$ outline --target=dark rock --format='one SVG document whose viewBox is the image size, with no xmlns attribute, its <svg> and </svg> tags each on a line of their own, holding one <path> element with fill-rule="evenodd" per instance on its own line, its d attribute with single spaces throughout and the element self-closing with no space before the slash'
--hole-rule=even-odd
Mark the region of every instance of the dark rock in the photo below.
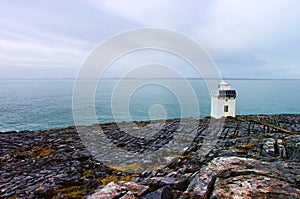
<svg viewBox="0 0 300 199">
<path fill-rule="evenodd" d="M 171 199 L 175 198 L 173 192 L 172 188 L 169 187 L 171 186 L 165 186 L 157 190 L 145 195 L 146 196 L 141 197 L 141 199 Z"/>
<path fill-rule="evenodd" d="M 153 185 L 151 186 L 154 187 L 160 187 L 169 185 L 173 189 L 184 191 L 182 190 L 186 187 L 187 183 L 186 179 L 184 179 L 184 176 L 182 176 L 177 178 L 169 177 L 155 177 L 147 179 L 145 184 Z"/>
</svg>

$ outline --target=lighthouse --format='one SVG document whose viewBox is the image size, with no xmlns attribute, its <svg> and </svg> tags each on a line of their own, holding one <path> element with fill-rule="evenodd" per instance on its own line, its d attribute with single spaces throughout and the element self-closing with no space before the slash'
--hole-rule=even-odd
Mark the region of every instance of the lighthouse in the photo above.
<svg viewBox="0 0 300 199">
<path fill-rule="evenodd" d="M 235 113 L 236 95 L 236 90 L 232 89 L 230 84 L 223 81 L 218 84 L 218 90 L 215 91 L 211 93 L 211 116 L 215 118 L 227 117 L 230 116 L 235 117 Z"/>
</svg>

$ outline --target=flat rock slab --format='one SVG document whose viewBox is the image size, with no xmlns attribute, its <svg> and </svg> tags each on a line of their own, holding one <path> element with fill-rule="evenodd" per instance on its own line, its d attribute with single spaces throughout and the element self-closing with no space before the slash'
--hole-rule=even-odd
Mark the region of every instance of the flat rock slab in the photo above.
<svg viewBox="0 0 300 199">
<path fill-rule="evenodd" d="M 67 128 L 36 131 L 29 131 L 0 133 L 0 198 L 127 198 L 300 198 L 300 115 L 284 114 L 280 115 L 254 115 L 240 116 L 218 120 L 208 118 L 188 119 L 182 120 L 176 119 L 167 121 L 124 123 L 122 129 L 118 124 L 110 123 L 100 125 L 105 137 L 111 141 L 110 145 L 137 154 L 136 162 L 144 162 L 143 155 L 159 150 L 168 145 L 174 144 L 174 135 L 182 133 L 182 140 L 192 137 L 193 141 L 184 149 L 182 153 L 172 158 L 167 165 L 150 170 L 137 173 L 123 171 L 124 167 L 120 164 L 110 168 L 94 157 L 89 149 L 84 145 L 76 127 L 72 126 Z M 249 123 L 250 120 L 257 120 L 283 128 L 294 133 L 289 134 L 257 124 Z M 83 132 L 94 135 L 99 129 L 99 125 L 79 127 Z M 139 164 L 128 165 L 133 169 L 139 169 Z M 147 135 L 140 135 L 140 126 Z M 102 143 L 94 142 L 95 146 Z"/>
</svg>

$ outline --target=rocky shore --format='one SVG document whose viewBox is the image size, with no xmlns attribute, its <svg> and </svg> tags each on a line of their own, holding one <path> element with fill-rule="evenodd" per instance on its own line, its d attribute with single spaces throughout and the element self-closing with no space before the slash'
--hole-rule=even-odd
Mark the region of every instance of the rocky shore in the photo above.
<svg viewBox="0 0 300 199">
<path fill-rule="evenodd" d="M 154 198 L 300 198 L 300 115 L 280 114 L 282 115 L 256 115 L 238 116 L 234 118 L 227 118 L 219 129 L 220 121 L 208 117 L 191 120 L 191 122 L 197 122 L 196 135 L 192 143 L 183 154 L 175 158 L 167 165 L 151 171 L 137 172 L 129 172 L 120 166 L 109 167 L 94 158 L 82 142 L 75 127 L 36 131 L 8 132 L 0 133 L 0 198 L 120 198 L 124 199 L 137 198 L 149 199 Z M 120 130 L 117 124 L 111 123 L 100 125 L 105 135 L 116 147 L 139 154 L 159 150 L 167 143 L 171 142 L 175 133 L 185 129 L 179 129 L 180 119 L 165 121 L 150 139 L 137 137 Z M 217 132 L 216 142 L 209 142 L 212 130 Z M 96 126 L 79 127 L 87 132 L 95 130 Z M 147 126 L 148 122 L 138 122 L 138 126 Z"/>
</svg>

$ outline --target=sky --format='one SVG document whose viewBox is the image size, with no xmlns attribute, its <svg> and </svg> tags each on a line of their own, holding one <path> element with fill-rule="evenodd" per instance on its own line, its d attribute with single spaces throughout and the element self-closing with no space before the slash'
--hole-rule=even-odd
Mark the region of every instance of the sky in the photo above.
<svg viewBox="0 0 300 199">
<path fill-rule="evenodd" d="M 0 0 L 0 78 L 75 78 L 83 62 L 98 44 L 117 34 L 137 28 L 152 27 L 164 28 L 177 31 L 189 37 L 204 47 L 220 71 L 223 77 L 230 78 L 251 78 L 298 79 L 300 75 L 300 11 L 300 1 L 294 0 L 190 0 L 183 1 L 177 0 L 82 0 L 73 1 L 69 0 L 8 0 Z M 152 57 L 157 61 L 161 59 L 167 59 L 169 64 L 185 65 L 172 56 L 161 53 L 141 53 L 130 58 L 124 58 L 123 62 L 134 64 L 139 57 L 148 56 L 147 61 Z M 111 76 L 118 75 L 118 67 L 122 67 L 122 62 L 115 66 Z M 191 72 L 187 72 L 188 76 L 197 77 Z M 139 63 L 147 60 L 140 60 Z"/>
</svg>

